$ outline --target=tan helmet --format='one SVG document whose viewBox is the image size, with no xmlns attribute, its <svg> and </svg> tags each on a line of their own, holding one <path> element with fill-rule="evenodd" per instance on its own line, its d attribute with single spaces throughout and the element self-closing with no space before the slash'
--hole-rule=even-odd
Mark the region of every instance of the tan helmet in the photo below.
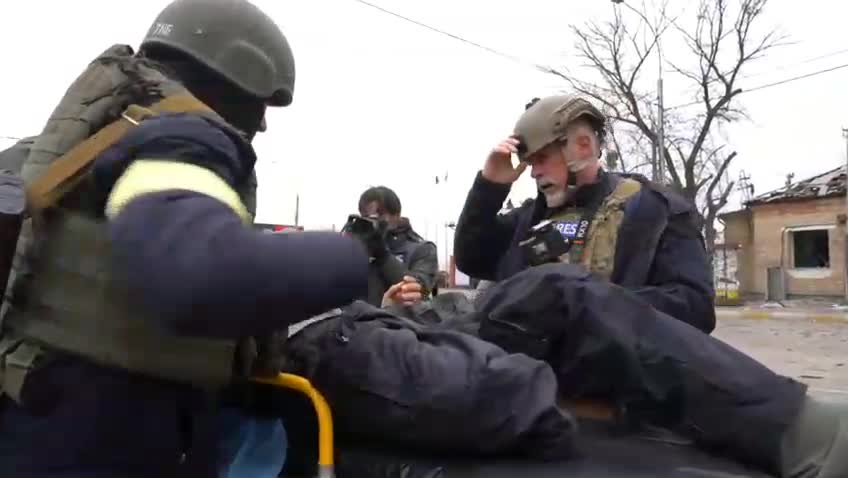
<svg viewBox="0 0 848 478">
<path fill-rule="evenodd" d="M 585 98 L 573 95 L 557 95 L 534 100 L 527 104 L 527 108 L 517 122 L 514 128 L 514 134 L 521 140 L 522 144 L 519 148 L 519 159 L 523 161 L 535 153 L 549 145 L 564 138 L 568 126 L 579 117 L 586 116 L 601 130 L 606 122 L 606 118 L 604 114 Z"/>
</svg>

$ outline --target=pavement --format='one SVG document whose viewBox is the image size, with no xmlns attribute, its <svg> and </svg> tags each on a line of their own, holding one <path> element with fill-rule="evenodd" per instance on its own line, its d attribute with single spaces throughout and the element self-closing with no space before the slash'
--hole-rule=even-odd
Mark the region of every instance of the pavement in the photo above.
<svg viewBox="0 0 848 478">
<path fill-rule="evenodd" d="M 716 306 L 716 313 L 718 318 L 750 319 L 755 320 L 778 319 L 788 319 L 818 322 L 841 323 L 848 324 L 848 305 L 820 299 L 801 299 L 799 300 L 787 300 L 779 302 L 749 302 L 739 306 Z M 442 292 L 463 292 L 467 294 L 472 293 L 470 289 L 443 289 Z"/>
<path fill-rule="evenodd" d="M 843 303 L 830 302 L 820 299 L 804 299 L 775 302 L 748 303 L 738 307 L 716 307 L 717 327 L 713 335 L 743 351 L 777 372 L 808 384 L 812 393 L 823 398 L 838 400 L 848 400 L 848 320 L 848 307 Z"/>
<path fill-rule="evenodd" d="M 772 319 L 788 319 L 818 322 L 841 323 L 848 324 L 848 305 L 821 299 L 797 299 L 778 302 L 748 302 L 739 306 L 716 306 L 716 313 L 718 318 L 727 318 L 761 320 Z M 442 292 L 463 292 L 469 295 L 473 290 L 457 288 L 453 289 L 442 289 Z"/>
<path fill-rule="evenodd" d="M 716 307 L 717 318 L 730 318 L 759 320 L 772 319 L 789 319 L 818 322 L 827 322 L 848 324 L 848 310 L 843 306 L 828 306 L 797 307 L 787 306 L 741 306 L 737 307 L 729 306 Z"/>
<path fill-rule="evenodd" d="M 718 314 L 717 326 L 712 335 L 752 357 L 778 373 L 806 383 L 815 395 L 848 401 L 848 329 L 846 320 L 813 319 L 808 316 L 792 317 L 784 316 L 753 320 L 744 316 L 733 316 Z"/>
</svg>

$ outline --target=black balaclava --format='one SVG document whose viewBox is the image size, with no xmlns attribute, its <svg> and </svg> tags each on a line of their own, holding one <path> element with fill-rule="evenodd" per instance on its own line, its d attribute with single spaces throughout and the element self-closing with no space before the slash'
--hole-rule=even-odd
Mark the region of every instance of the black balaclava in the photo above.
<svg viewBox="0 0 848 478">
<path fill-rule="evenodd" d="M 148 49 L 139 54 L 154 61 L 164 67 L 165 73 L 182 83 L 195 97 L 213 110 L 232 126 L 243 132 L 248 141 L 252 141 L 257 132 L 264 130 L 264 119 L 266 107 L 265 101 L 247 93 L 222 76 L 203 65 L 180 53 L 165 49 Z"/>
</svg>

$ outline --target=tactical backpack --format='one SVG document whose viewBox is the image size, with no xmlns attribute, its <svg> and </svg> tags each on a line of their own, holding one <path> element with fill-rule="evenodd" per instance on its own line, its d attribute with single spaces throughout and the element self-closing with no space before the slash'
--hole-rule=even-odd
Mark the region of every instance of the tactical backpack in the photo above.
<svg viewBox="0 0 848 478">
<path fill-rule="evenodd" d="M 9 149 L 0 160 L 0 281 L 4 282 L 5 301 L 0 323 L 11 320 L 10 313 L 32 301 L 27 296 L 36 277 L 31 269 L 39 263 L 43 242 L 51 240 L 42 231 L 56 213 L 63 209 L 64 199 L 72 199 L 70 193 L 87 188 L 90 180 L 89 167 L 95 158 L 149 116 L 164 113 L 192 112 L 228 127 L 220 117 L 192 95 L 179 83 L 167 77 L 149 60 L 135 56 L 132 47 L 116 44 L 98 56 L 72 84 L 54 110 L 41 133 L 26 145 L 25 160 L 8 162 Z M 4 393 L 16 399 L 28 372 L 43 354 L 38 344 L 20 340 L 3 327 L 0 332 L 0 396 Z M 268 337 L 240 339 L 236 352 L 238 364 L 249 364 L 255 370 L 280 370 L 279 333 Z M 255 214 L 256 179 L 254 174 L 236 188 L 251 215 Z M 250 370 L 241 370 L 240 375 L 250 374 Z M 202 352 L 198 358 L 204 361 Z M 13 154 L 22 154 L 20 149 Z"/>
<path fill-rule="evenodd" d="M 36 137 L 27 137 L 19 141 L 11 147 L 0 152 L 0 245 L 5 245 L 9 247 L 0 247 L 0 293 L 5 291 L 12 266 L 15 250 L 25 212 L 25 187 L 20 173 Z M 0 311 L 1 318 L 4 311 Z"/>
<path fill-rule="evenodd" d="M 88 167 L 100 153 L 120 139 L 130 129 L 152 114 L 168 112 L 212 112 L 209 108 L 191 95 L 178 83 L 166 77 L 151 62 L 135 56 L 132 48 L 126 45 L 114 45 L 98 56 L 70 86 L 50 116 L 42 132 L 32 140 L 19 171 L 14 171 L 15 164 L 1 172 L 0 181 L 0 279 L 7 297 L 14 291 L 15 276 L 26 275 L 26 261 L 33 239 L 33 220 L 38 221 L 38 215 L 53 206 L 87 177 Z"/>
</svg>

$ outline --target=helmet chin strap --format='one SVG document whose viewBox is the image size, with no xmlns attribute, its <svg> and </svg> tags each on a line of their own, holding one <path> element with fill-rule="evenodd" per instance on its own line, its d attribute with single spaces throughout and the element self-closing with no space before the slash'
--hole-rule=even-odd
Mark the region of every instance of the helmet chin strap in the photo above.
<svg viewBox="0 0 848 478">
<path fill-rule="evenodd" d="M 569 174 L 567 182 L 567 189 L 570 190 L 577 188 L 577 173 L 583 170 L 591 164 L 592 160 L 590 159 L 586 159 L 570 161 L 566 160 L 566 155 L 565 146 L 562 149 L 562 157 L 566 164 L 569 171 Z"/>
<path fill-rule="evenodd" d="M 591 164 L 593 160 L 591 159 L 582 159 L 578 160 L 566 161 L 567 166 L 570 173 L 577 173 L 583 170 Z M 563 158 L 565 158 L 565 151 L 563 151 Z"/>
</svg>

